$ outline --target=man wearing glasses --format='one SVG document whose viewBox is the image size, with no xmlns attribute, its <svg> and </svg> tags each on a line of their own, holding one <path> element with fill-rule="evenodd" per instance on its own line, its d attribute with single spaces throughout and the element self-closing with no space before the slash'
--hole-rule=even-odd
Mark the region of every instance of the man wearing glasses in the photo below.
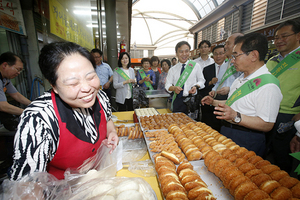
<svg viewBox="0 0 300 200">
<path fill-rule="evenodd" d="M 295 20 L 289 20 L 279 25 L 275 30 L 274 43 L 279 53 L 270 59 L 266 64 L 269 70 L 274 76 L 278 78 L 283 98 L 280 104 L 280 107 L 276 122 L 272 131 L 271 148 L 273 151 L 275 164 L 279 166 L 281 169 L 290 173 L 292 169 L 292 157 L 289 155 L 290 151 L 289 144 L 296 132 L 297 132 L 292 123 L 300 119 L 300 68 L 300 22 Z M 290 128 L 284 128 L 286 124 L 290 124 Z"/>
<path fill-rule="evenodd" d="M 231 139 L 240 146 L 253 151 L 258 155 L 262 156 L 264 154 L 266 145 L 265 134 L 273 128 L 279 108 L 280 103 L 282 96 L 279 86 L 279 82 L 268 70 L 264 63 L 264 59 L 268 50 L 268 42 L 266 37 L 259 33 L 251 33 L 236 38 L 231 61 L 234 65 L 237 71 L 243 72 L 233 83 L 230 88 L 230 89 L 227 101 L 215 100 L 210 96 L 207 96 L 202 99 L 202 104 L 212 105 L 216 107 L 214 113 L 217 119 L 221 119 L 223 123 L 220 133 Z"/>
<path fill-rule="evenodd" d="M 7 102 L 6 93 L 10 96 L 16 101 L 27 106 L 31 103 L 31 101 L 18 92 L 11 82 L 10 80 L 18 76 L 22 72 L 23 68 L 23 62 L 18 56 L 11 52 L 8 52 L 1 54 L 0 59 L 0 116 L 1 114 L 0 120 L 6 129 L 12 131 L 16 129 L 19 120 L 14 121 L 12 115 L 18 115 L 16 116 L 22 115 L 23 109 L 13 105 Z"/>
</svg>

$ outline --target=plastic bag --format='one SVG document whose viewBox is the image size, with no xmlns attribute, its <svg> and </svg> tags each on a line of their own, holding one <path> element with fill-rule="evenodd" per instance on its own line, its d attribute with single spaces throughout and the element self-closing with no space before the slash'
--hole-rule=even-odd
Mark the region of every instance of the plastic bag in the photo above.
<svg viewBox="0 0 300 200">
<path fill-rule="evenodd" d="M 153 200 L 157 199 L 156 195 L 151 187 L 144 179 L 140 178 L 116 177 L 112 177 L 108 178 L 99 178 L 91 180 L 81 185 L 74 190 L 72 196 L 68 199 L 73 200 L 84 200 L 82 199 L 91 200 L 111 200 L 109 199 L 116 200 L 131 200 L 135 199 L 142 200 Z"/>
<path fill-rule="evenodd" d="M 8 200 L 13 200 L 26 199 L 35 200 L 33 199 L 39 200 L 43 199 L 52 200 L 67 200 L 71 194 L 71 188 L 65 180 L 59 180 L 51 174 L 44 172 L 37 172 L 24 176 L 21 180 L 17 181 L 12 181 L 5 179 L 2 184 L 3 190 L 3 199 Z"/>
<path fill-rule="evenodd" d="M 102 144 L 97 151 L 96 155 L 88 159 L 77 169 L 67 169 L 65 173 L 65 180 L 59 180 L 54 176 L 46 172 L 35 172 L 24 177 L 18 181 L 11 181 L 7 179 L 2 183 L 3 191 L 3 199 L 13 200 L 18 199 L 33 199 L 60 200 L 69 199 L 78 188 L 82 188 L 87 183 L 100 178 L 112 177 L 116 175 L 117 170 L 122 167 L 122 144 L 119 144 L 114 151 L 110 155 L 109 152 L 111 149 Z M 121 165 L 121 167 L 116 166 Z"/>
<path fill-rule="evenodd" d="M 120 140 L 119 144 L 122 144 L 123 148 L 122 155 L 122 162 L 125 163 L 136 161 L 144 157 L 147 152 L 147 147 L 143 138 L 139 139 L 131 140 L 126 139 L 128 138 L 121 138 L 120 136 Z"/>
<path fill-rule="evenodd" d="M 148 159 L 143 161 L 138 161 L 130 162 L 130 164 L 128 168 L 129 171 L 136 174 L 147 177 L 154 176 L 156 176 L 156 172 L 153 164 L 151 160 Z"/>
</svg>

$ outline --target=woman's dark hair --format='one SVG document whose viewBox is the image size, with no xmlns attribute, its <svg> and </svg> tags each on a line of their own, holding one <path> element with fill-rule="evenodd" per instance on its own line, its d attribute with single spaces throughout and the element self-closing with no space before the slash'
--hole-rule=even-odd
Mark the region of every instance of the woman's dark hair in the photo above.
<svg viewBox="0 0 300 200">
<path fill-rule="evenodd" d="M 84 48 L 77 44 L 70 42 L 56 42 L 45 45 L 41 50 L 41 53 L 39 57 L 39 61 L 38 61 L 40 69 L 45 78 L 49 81 L 52 86 L 56 86 L 57 77 L 57 73 L 56 73 L 58 68 L 61 63 L 66 57 L 77 53 L 89 60 L 92 64 L 94 68 L 96 67 L 95 62 L 93 57 L 88 50 Z"/>
<path fill-rule="evenodd" d="M 149 64 L 151 60 L 149 59 L 151 58 L 144 58 L 141 60 L 141 64 L 143 64 L 145 62 L 149 62 Z"/>
<path fill-rule="evenodd" d="M 169 67 L 171 67 L 171 63 L 170 60 L 166 59 L 163 59 L 161 62 L 161 67 L 164 61 L 165 62 L 166 62 Z"/>
<path fill-rule="evenodd" d="M 156 61 L 158 61 L 158 65 L 160 61 L 158 57 L 156 56 L 152 56 L 150 62 L 151 67 L 153 64 L 152 63 Z"/>
<path fill-rule="evenodd" d="M 131 64 L 131 62 L 130 55 L 126 52 L 121 52 L 119 56 L 118 63 L 118 67 L 120 67 L 121 69 L 122 65 L 121 61 L 124 55 L 127 55 L 129 59 L 129 63 L 127 65 L 127 69 L 130 68 Z"/>
<path fill-rule="evenodd" d="M 263 62 L 268 51 L 268 42 L 267 37 L 263 35 L 260 33 L 249 33 L 243 36 L 238 36 L 235 40 L 235 45 L 241 43 L 242 43 L 241 48 L 241 50 L 245 53 L 249 53 L 254 50 L 257 50 L 259 53 L 259 60 Z"/>
</svg>

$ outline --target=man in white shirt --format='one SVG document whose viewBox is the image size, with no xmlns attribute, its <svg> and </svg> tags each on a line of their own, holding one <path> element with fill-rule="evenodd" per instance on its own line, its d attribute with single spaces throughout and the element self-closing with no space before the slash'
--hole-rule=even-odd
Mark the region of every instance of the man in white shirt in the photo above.
<svg viewBox="0 0 300 200">
<path fill-rule="evenodd" d="M 243 72 L 241 76 L 234 81 L 230 88 L 229 97 L 226 102 L 224 101 L 215 100 L 211 97 L 207 96 L 202 99 L 202 104 L 212 105 L 216 106 L 215 109 L 214 114 L 218 115 L 217 118 L 223 120 L 223 125 L 220 133 L 231 139 L 238 145 L 253 151 L 258 155 L 262 156 L 264 154 L 266 145 L 265 142 L 265 133 L 271 130 L 274 125 L 279 108 L 280 103 L 282 99 L 282 95 L 279 86 L 279 81 L 272 75 L 270 73 L 264 63 L 264 59 L 268 50 L 268 42 L 266 37 L 259 33 L 251 33 L 240 37 L 236 38 L 231 61 L 234 65 L 237 71 Z"/>
<path fill-rule="evenodd" d="M 204 88 L 204 84 L 205 82 L 200 65 L 196 63 L 192 71 L 188 77 L 183 86 L 183 87 L 176 86 L 176 84 L 183 70 L 185 70 L 186 66 L 189 61 L 189 56 L 191 47 L 190 47 L 189 43 L 185 41 L 180 41 L 182 42 L 177 43 L 175 49 L 179 62 L 169 70 L 166 80 L 165 89 L 170 93 L 176 93 L 176 97 L 173 103 L 173 112 L 183 112 L 187 114 L 187 108 L 185 104 L 183 102 L 183 98 L 181 97 L 185 97 L 191 94 L 196 94 L 197 90 L 197 88 Z"/>
<path fill-rule="evenodd" d="M 209 56 L 211 49 L 211 44 L 208 40 L 204 40 L 199 43 L 198 47 L 200 50 L 200 57 L 194 60 L 196 62 L 199 64 L 202 70 L 207 66 L 214 63 L 215 62 L 213 58 L 209 57 Z"/>
</svg>

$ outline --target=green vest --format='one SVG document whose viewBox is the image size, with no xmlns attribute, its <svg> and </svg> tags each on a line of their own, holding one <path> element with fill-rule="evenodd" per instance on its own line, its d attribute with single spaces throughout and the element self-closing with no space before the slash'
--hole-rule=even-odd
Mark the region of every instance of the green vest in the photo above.
<svg viewBox="0 0 300 200">
<path fill-rule="evenodd" d="M 300 58 L 299 61 L 283 73 L 277 77 L 280 83 L 280 87 L 283 98 L 280 104 L 280 108 L 279 111 L 280 113 L 293 114 L 298 114 L 300 111 L 300 106 L 296 107 L 293 107 L 300 94 Z M 279 62 L 278 55 L 272 57 L 266 64 L 267 67 L 270 72 L 276 67 Z"/>
</svg>

